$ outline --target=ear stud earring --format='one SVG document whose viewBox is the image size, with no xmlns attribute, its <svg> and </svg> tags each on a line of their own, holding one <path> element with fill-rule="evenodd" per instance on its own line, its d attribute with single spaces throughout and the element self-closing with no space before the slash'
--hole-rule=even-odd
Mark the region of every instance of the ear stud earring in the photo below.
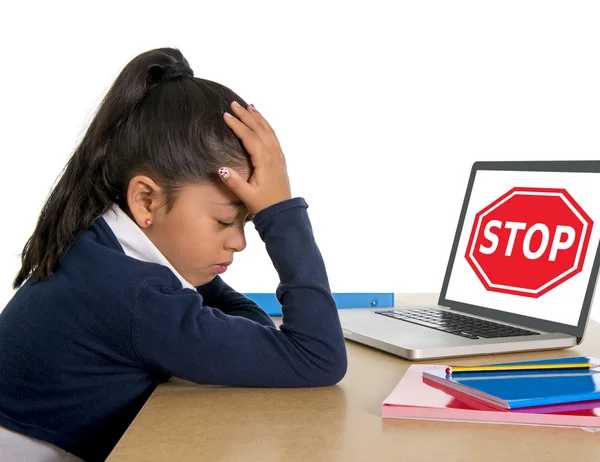
<svg viewBox="0 0 600 462">
<path fill-rule="evenodd" d="M 144 223 L 145 223 L 146 226 L 150 226 L 151 222 L 151 219 L 147 218 Z"/>
</svg>

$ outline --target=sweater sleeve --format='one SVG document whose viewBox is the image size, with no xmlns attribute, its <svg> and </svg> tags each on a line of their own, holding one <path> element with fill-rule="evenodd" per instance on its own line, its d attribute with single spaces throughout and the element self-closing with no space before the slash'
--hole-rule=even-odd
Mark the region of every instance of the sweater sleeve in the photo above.
<svg viewBox="0 0 600 462">
<path fill-rule="evenodd" d="M 207 306 L 200 293 L 159 284 L 149 280 L 139 294 L 132 316 L 132 343 L 136 354 L 145 367 L 198 383 L 241 386 L 276 387 L 332 386 L 343 378 L 347 369 L 347 359 L 345 345 L 336 305 L 330 290 L 324 263 L 314 238 L 304 199 L 295 198 L 274 205 L 258 213 L 254 220 L 256 228 L 279 275 L 280 281 L 275 293 L 282 306 L 282 323 L 279 328 L 258 323 L 241 316 L 232 316 Z"/>
<path fill-rule="evenodd" d="M 264 325 L 275 327 L 274 323 L 264 310 L 259 307 L 255 302 L 244 295 L 236 291 L 223 281 L 221 277 L 217 275 L 210 283 L 200 286 L 196 288 L 202 297 L 205 305 L 218 309 L 227 314 L 233 316 L 241 316 Z"/>
</svg>

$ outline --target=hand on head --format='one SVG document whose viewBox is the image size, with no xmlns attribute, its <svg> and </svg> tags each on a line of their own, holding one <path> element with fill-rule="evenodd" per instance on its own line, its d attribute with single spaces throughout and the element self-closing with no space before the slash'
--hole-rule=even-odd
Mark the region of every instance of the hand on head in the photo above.
<svg viewBox="0 0 600 462">
<path fill-rule="evenodd" d="M 230 190 L 244 202 L 250 213 L 255 214 L 270 206 L 291 198 L 291 191 L 285 158 L 276 135 L 269 124 L 255 108 L 251 105 L 246 109 L 234 101 L 231 105 L 234 116 L 226 112 L 224 116 L 225 122 L 240 139 L 251 157 L 253 172 L 248 182 L 244 180 L 236 171 L 226 166 L 219 169 L 219 174 Z"/>
</svg>

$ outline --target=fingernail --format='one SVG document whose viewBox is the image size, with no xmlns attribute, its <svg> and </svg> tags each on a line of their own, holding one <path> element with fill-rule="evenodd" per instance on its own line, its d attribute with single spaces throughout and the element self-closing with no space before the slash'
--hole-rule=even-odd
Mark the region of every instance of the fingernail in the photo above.
<svg viewBox="0 0 600 462">
<path fill-rule="evenodd" d="M 237 101 L 233 101 L 233 105 L 237 106 L 241 106 L 240 105 Z"/>
<path fill-rule="evenodd" d="M 224 112 L 224 117 L 228 118 L 231 117 L 233 116 L 229 113 L 227 112 Z"/>
<path fill-rule="evenodd" d="M 255 104 L 251 104 L 251 106 L 253 110 L 253 111 L 258 112 L 254 105 Z"/>
<path fill-rule="evenodd" d="M 227 168 L 222 167 L 222 168 L 219 169 L 219 174 L 222 179 L 226 179 L 229 178 L 230 174 Z"/>
</svg>

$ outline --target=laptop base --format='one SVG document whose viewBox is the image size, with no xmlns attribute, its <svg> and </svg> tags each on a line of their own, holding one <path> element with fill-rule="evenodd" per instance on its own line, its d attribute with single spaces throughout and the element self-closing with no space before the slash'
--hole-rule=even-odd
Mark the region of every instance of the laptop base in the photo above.
<svg viewBox="0 0 600 462">
<path fill-rule="evenodd" d="M 491 338 L 472 340 L 456 335 L 413 324 L 401 320 L 389 319 L 374 312 L 382 310 L 355 308 L 357 309 L 340 310 L 339 314 L 345 339 L 375 348 L 412 361 L 465 356 L 490 355 L 506 353 L 546 350 L 553 350 L 574 347 L 577 343 L 577 338 L 561 333 L 541 333 L 537 335 L 513 337 Z M 412 309 L 420 307 L 411 306 Z"/>
</svg>

